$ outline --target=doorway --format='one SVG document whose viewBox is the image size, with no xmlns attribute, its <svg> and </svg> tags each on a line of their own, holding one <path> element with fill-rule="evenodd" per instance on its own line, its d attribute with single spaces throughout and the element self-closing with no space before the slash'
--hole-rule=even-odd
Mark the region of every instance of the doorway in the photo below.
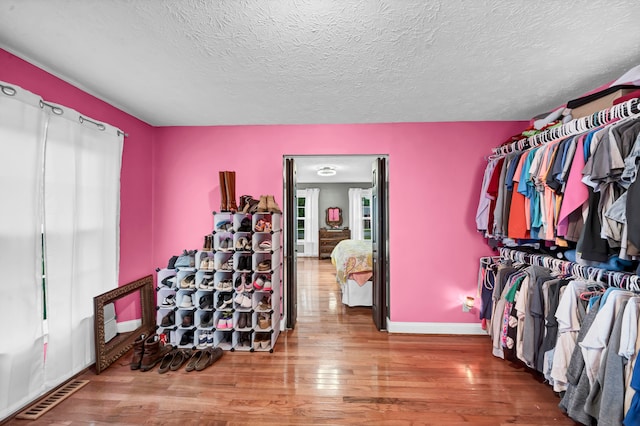
<svg viewBox="0 0 640 426">
<path fill-rule="evenodd" d="M 388 155 L 335 155 L 331 156 L 284 156 L 284 308 L 286 328 L 293 329 L 296 323 L 298 298 L 297 285 L 298 274 L 297 269 L 298 261 L 303 258 L 306 263 L 317 261 L 313 256 L 319 252 L 319 238 L 314 240 L 315 235 L 325 222 L 325 210 L 333 212 L 335 207 L 342 207 L 344 227 L 335 231 L 347 230 L 353 239 L 370 239 L 372 248 L 371 311 L 372 320 L 378 330 L 386 330 L 389 308 L 388 203 Z M 323 188 L 327 196 L 324 200 L 307 203 L 299 197 L 318 191 L 322 194 Z M 360 201 L 354 201 L 353 193 L 350 200 L 348 194 L 350 188 L 359 190 Z M 311 219 L 317 222 L 316 226 L 309 226 Z M 327 189 L 333 186 L 338 189 L 331 191 Z M 301 244 L 300 237 L 307 237 Z M 301 227 L 307 227 L 301 232 Z M 351 213 L 358 212 L 359 216 Z"/>
</svg>

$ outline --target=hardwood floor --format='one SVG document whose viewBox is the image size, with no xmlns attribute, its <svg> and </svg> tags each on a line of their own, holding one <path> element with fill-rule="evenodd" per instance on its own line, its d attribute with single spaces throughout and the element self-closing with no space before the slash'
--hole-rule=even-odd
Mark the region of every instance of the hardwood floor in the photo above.
<svg viewBox="0 0 640 426">
<path fill-rule="evenodd" d="M 202 372 L 172 372 L 158 375 L 157 368 L 148 372 L 130 371 L 128 355 L 99 375 L 89 371 L 78 377 L 90 383 L 36 421 L 12 420 L 10 424 L 22 425 L 153 424 L 224 425 L 315 424 L 368 424 L 492 425 L 511 424 L 526 425 L 575 424 L 556 407 L 559 401 L 548 385 L 539 382 L 529 373 L 491 355 L 491 344 L 487 336 L 448 336 L 392 334 L 375 331 L 369 308 L 350 308 L 341 304 L 339 289 L 330 260 L 300 259 L 298 285 L 298 322 L 295 331 L 282 332 L 273 353 L 226 352 L 218 362 Z"/>
</svg>

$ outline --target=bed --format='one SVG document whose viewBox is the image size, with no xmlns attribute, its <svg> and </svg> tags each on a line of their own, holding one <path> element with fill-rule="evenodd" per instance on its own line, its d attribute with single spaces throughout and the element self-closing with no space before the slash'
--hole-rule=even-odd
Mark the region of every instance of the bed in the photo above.
<svg viewBox="0 0 640 426">
<path fill-rule="evenodd" d="M 342 303 L 351 307 L 356 306 L 372 306 L 372 280 L 373 275 L 372 258 L 372 245 L 370 241 L 352 240 L 342 240 L 336 246 L 331 254 L 331 259 L 332 263 L 336 268 L 336 280 L 340 284 L 342 292 Z"/>
</svg>

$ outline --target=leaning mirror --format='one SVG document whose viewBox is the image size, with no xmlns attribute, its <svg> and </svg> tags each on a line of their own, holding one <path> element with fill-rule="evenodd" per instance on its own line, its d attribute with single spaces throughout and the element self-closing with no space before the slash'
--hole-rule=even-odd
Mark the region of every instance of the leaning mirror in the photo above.
<svg viewBox="0 0 640 426">
<path fill-rule="evenodd" d="M 337 207 L 330 207 L 326 209 L 326 225 L 333 228 L 337 228 L 341 226 L 343 222 L 341 211 L 341 208 Z"/>
<path fill-rule="evenodd" d="M 141 334 L 150 335 L 155 329 L 153 278 L 149 275 L 128 284 L 94 297 L 94 321 L 96 364 L 96 373 L 99 374 L 132 348 L 134 340 Z"/>
</svg>

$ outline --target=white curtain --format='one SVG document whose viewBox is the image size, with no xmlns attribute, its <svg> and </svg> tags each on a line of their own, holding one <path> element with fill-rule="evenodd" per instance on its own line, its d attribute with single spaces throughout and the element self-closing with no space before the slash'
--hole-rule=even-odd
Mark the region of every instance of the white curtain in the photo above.
<svg viewBox="0 0 640 426">
<path fill-rule="evenodd" d="M 297 197 L 305 197 L 305 229 L 304 252 L 305 256 L 317 257 L 319 254 L 319 213 L 318 209 L 319 201 L 319 188 L 307 188 L 305 189 L 297 190 Z"/>
<path fill-rule="evenodd" d="M 349 198 L 349 227 L 351 231 L 351 239 L 358 240 L 364 240 L 363 229 L 362 204 L 362 197 L 366 190 L 359 188 L 349 188 L 348 194 Z"/>
<path fill-rule="evenodd" d="M 93 297 L 117 287 L 119 242 L 119 183 L 123 137 L 117 129 L 100 123 L 100 128 L 93 123 L 86 121 L 75 111 L 62 107 L 64 115 L 51 115 L 47 132 L 44 181 L 44 209 L 47 298 L 49 332 L 47 354 L 46 385 L 53 387 L 77 373 L 95 361 L 93 322 Z"/>
<path fill-rule="evenodd" d="M 46 115 L 39 105 L 40 98 L 28 92 L 0 82 L 0 143 L 2 158 L 0 169 L 0 189 L 3 199 L 0 226 L 0 266 L 2 270 L 3 290 L 0 300 L 0 319 L 3 324 L 0 342 L 0 421 L 44 392 L 44 356 L 41 237 L 41 210 L 42 161 Z"/>
<path fill-rule="evenodd" d="M 0 170 L 0 184 L 5 203 L 0 224 L 0 265 L 4 266 L 4 278 L 11 288 L 0 299 L 0 317 L 6 325 L 0 345 L 0 420 L 95 362 L 93 327 L 93 297 L 117 286 L 119 254 L 119 184 L 123 136 L 118 129 L 83 116 L 68 108 L 44 102 L 41 98 L 15 86 L 0 82 L 0 143 L 5 161 Z M 43 300 L 42 267 L 43 257 L 46 271 L 46 307 L 48 336 L 43 336 Z M 42 251 L 42 235 L 45 242 L 44 257 Z"/>
</svg>

